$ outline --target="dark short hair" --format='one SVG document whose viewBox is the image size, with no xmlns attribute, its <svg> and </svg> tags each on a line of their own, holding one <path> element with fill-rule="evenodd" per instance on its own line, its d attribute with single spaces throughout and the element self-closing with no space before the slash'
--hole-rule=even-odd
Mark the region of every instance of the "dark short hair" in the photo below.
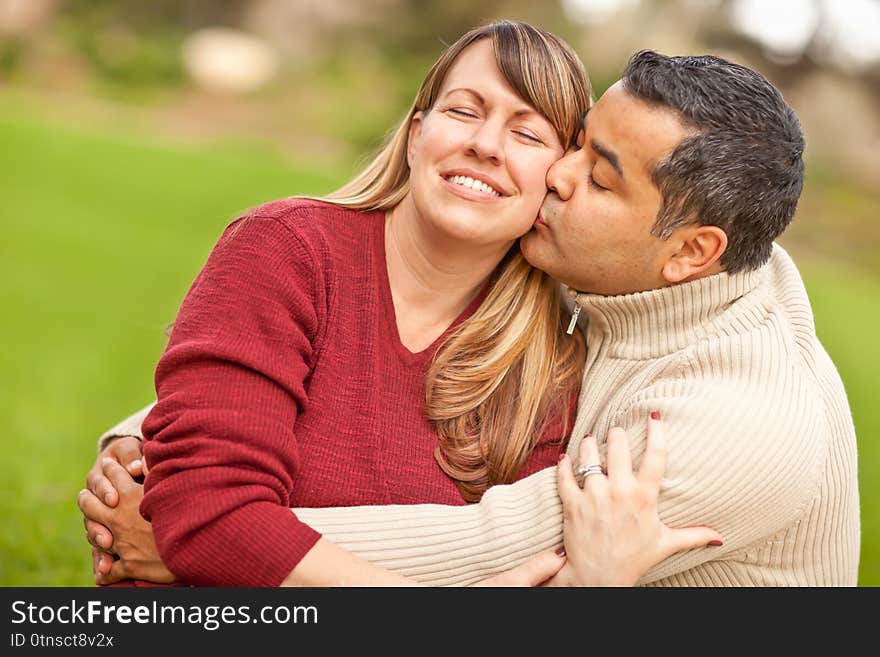
<svg viewBox="0 0 880 657">
<path fill-rule="evenodd" d="M 757 268 L 769 259 L 773 242 L 791 223 L 803 185 L 803 161 L 804 139 L 799 121 L 778 90 L 764 77 L 751 69 L 713 56 L 667 56 L 643 50 L 632 57 L 622 75 L 624 90 L 650 105 L 668 108 L 678 113 L 684 125 L 697 133 L 684 139 L 669 156 L 656 163 L 651 175 L 664 199 L 651 233 L 666 240 L 680 226 L 693 223 L 718 226 L 728 235 L 728 246 L 720 261 L 729 273 Z"/>
</svg>

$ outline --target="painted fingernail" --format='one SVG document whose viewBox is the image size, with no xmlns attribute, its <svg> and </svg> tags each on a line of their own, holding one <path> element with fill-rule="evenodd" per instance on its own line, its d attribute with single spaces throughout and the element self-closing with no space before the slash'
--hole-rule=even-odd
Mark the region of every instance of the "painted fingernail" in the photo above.
<svg viewBox="0 0 880 657">
<path fill-rule="evenodd" d="M 651 419 L 656 420 L 660 420 L 661 418 L 660 413 L 657 411 L 652 411 L 650 415 Z"/>
<path fill-rule="evenodd" d="M 557 556 L 562 557 L 566 556 L 566 552 L 563 546 L 554 551 Z"/>
<path fill-rule="evenodd" d="M 563 453 L 559 455 L 558 460 L 560 462 L 565 458 L 565 454 Z"/>
<path fill-rule="evenodd" d="M 711 541 L 706 545 L 711 546 L 721 546 L 723 545 L 723 541 L 715 539 Z"/>
</svg>

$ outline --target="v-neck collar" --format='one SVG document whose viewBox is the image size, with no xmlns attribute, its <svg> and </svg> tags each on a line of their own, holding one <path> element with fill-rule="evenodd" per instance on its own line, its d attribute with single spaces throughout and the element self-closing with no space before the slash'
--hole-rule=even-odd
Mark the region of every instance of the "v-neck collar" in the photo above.
<svg viewBox="0 0 880 657">
<path fill-rule="evenodd" d="M 426 365 L 449 334 L 474 313 L 485 298 L 491 286 L 491 280 L 484 285 L 474 298 L 442 334 L 426 348 L 417 352 L 410 351 L 403 343 L 400 337 L 388 273 L 385 243 L 385 224 L 387 220 L 386 213 L 378 210 L 373 217 L 372 243 L 375 269 L 378 275 L 380 299 L 382 307 L 386 336 L 401 362 L 407 366 Z"/>
</svg>

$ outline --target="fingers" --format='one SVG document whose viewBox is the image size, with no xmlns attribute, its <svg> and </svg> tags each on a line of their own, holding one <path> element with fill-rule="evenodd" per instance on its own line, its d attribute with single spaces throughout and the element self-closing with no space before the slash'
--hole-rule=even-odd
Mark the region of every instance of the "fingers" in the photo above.
<svg viewBox="0 0 880 657">
<path fill-rule="evenodd" d="M 99 552 L 95 572 L 101 574 L 106 574 L 110 572 L 112 566 L 115 561 L 112 555 L 103 552 Z"/>
<path fill-rule="evenodd" d="M 579 446 L 578 451 L 578 466 L 585 466 L 601 464 L 596 437 L 589 434 L 584 437 Z"/>
<path fill-rule="evenodd" d="M 609 432 L 607 440 L 607 469 L 609 480 L 613 481 L 632 476 L 632 468 L 629 437 L 625 430 L 619 427 L 614 427 Z"/>
<path fill-rule="evenodd" d="M 117 462 L 111 458 L 105 457 L 102 461 L 102 469 L 104 476 L 108 478 L 110 482 L 118 492 L 122 492 L 127 490 L 135 483 L 130 473 Z"/>
<path fill-rule="evenodd" d="M 98 522 L 106 527 L 113 510 L 103 503 L 88 489 L 82 489 L 77 498 L 77 503 L 80 509 L 86 518 Z"/>
<path fill-rule="evenodd" d="M 97 585 L 106 585 L 115 583 L 127 578 L 128 577 L 125 562 L 122 560 L 111 561 L 111 564 L 106 573 L 96 573 L 94 580 Z"/>
<path fill-rule="evenodd" d="M 716 531 L 708 527 L 699 526 L 675 529 L 671 529 L 669 534 L 670 538 L 666 546 L 664 558 L 681 551 L 697 548 L 708 547 L 716 548 L 723 545 L 723 540 L 721 535 Z"/>
<path fill-rule="evenodd" d="M 88 541 L 93 547 L 102 550 L 107 550 L 111 548 L 113 543 L 113 539 L 112 534 L 108 528 L 101 524 L 84 516 L 84 524 L 86 531 Z"/>
<path fill-rule="evenodd" d="M 86 480 L 87 489 L 109 507 L 115 507 L 118 503 L 118 493 L 110 481 L 103 473 L 102 462 L 100 458 L 88 473 Z"/>
<path fill-rule="evenodd" d="M 659 490 L 666 467 L 666 443 L 665 426 L 657 412 L 652 412 L 647 422 L 647 437 L 646 448 L 638 472 L 638 479 L 653 489 Z"/>
<path fill-rule="evenodd" d="M 569 507 L 574 504 L 575 498 L 581 491 L 573 473 L 573 469 L 571 461 L 566 454 L 560 458 L 557 468 L 557 490 L 564 508 Z"/>
<path fill-rule="evenodd" d="M 554 576 L 563 566 L 566 560 L 564 554 L 547 551 L 537 555 L 508 572 L 512 586 L 522 586 L 535 587 Z"/>
<path fill-rule="evenodd" d="M 579 446 L 579 466 L 601 465 L 597 439 L 589 433 L 581 442 Z M 579 482 L 584 491 L 598 492 L 599 488 L 606 480 L 606 476 L 598 473 L 591 475 L 585 475 L 583 479 Z"/>
<path fill-rule="evenodd" d="M 112 456 L 134 477 L 145 474 L 144 466 L 142 456 L 142 444 L 140 440 L 130 436 L 123 436 L 114 441 L 111 445 L 108 451 L 112 451 Z"/>
</svg>

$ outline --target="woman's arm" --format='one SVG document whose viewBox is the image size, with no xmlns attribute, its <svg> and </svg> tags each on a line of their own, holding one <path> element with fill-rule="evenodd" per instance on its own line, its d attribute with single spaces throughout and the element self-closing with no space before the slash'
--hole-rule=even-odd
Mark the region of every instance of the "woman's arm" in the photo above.
<svg viewBox="0 0 880 657">
<path fill-rule="evenodd" d="M 157 402 L 143 422 L 145 460 L 149 467 L 139 512 L 152 523 L 156 545 L 165 564 L 184 582 L 198 585 L 277 586 L 285 580 L 320 539 L 320 534 L 289 511 L 290 493 L 302 465 L 296 435 L 298 414 L 309 401 L 307 381 L 326 326 L 327 301 L 323 265 L 287 216 L 290 207 L 269 216 L 257 212 L 232 224 L 224 233 L 184 299 L 167 346 L 155 370 Z M 338 571 L 343 581 L 350 581 L 352 562 L 340 560 Z M 369 582 L 378 576 L 370 565 Z"/>
</svg>

